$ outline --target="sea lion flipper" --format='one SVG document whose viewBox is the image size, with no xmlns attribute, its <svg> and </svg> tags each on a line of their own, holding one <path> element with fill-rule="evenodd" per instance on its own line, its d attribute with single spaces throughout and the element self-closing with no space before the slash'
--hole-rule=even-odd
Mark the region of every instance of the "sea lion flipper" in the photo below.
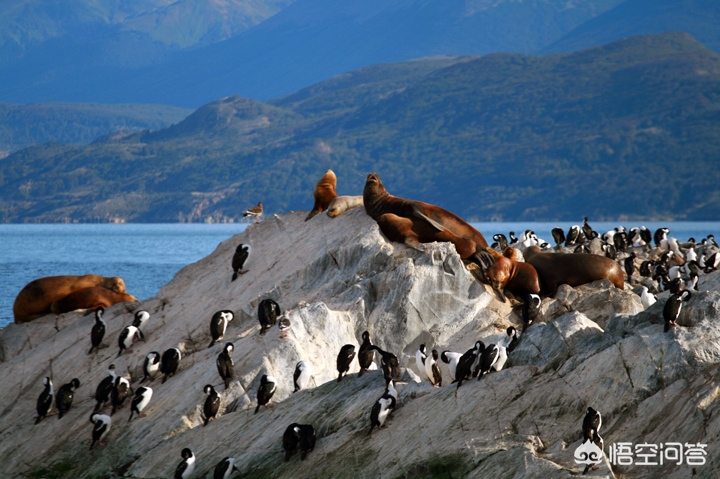
<svg viewBox="0 0 720 479">
<path fill-rule="evenodd" d="M 444 226 L 437 222 L 438 221 L 433 220 L 424 213 L 418 205 L 413 205 L 413 214 L 417 217 L 423 219 L 428 222 L 431 226 L 441 232 L 445 230 Z"/>
</svg>

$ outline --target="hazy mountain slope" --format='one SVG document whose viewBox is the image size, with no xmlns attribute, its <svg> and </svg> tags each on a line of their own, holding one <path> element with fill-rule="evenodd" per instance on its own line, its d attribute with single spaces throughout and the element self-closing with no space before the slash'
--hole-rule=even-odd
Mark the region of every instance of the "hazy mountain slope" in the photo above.
<svg viewBox="0 0 720 479">
<path fill-rule="evenodd" d="M 716 52 L 720 52 L 720 3 L 714 0 L 625 0 L 623 3 L 587 21 L 542 51 L 546 53 L 569 52 L 604 44 L 630 36 L 678 31 L 689 33 L 706 46 Z"/>
<path fill-rule="evenodd" d="M 103 135 L 120 130 L 127 132 L 148 129 L 156 130 L 180 121 L 193 111 L 170 106 L 150 105 L 115 105 L 56 103 L 41 103 L 25 105 L 0 103 L 0 158 L 12 152 L 33 145 L 52 142 L 79 144 L 87 144 Z"/>
<path fill-rule="evenodd" d="M 625 218 L 714 220 L 720 213 L 720 168 L 716 160 L 720 154 L 720 57 L 683 33 L 633 38 L 569 55 L 537 56 L 498 54 L 464 60 L 411 77 L 407 67 L 398 67 L 398 76 L 393 78 L 391 64 L 378 69 L 378 83 L 360 81 L 373 71 L 350 73 L 346 99 L 336 79 L 270 105 L 234 96 L 208 104 L 172 128 L 96 143 L 84 148 L 50 145 L 21 151 L 5 159 L 0 194 L 2 221 L 107 221 L 118 217 L 127 221 L 238 220 L 244 209 L 262 200 L 268 213 L 311 208 L 313 185 L 327 167 L 337 172 L 339 194 L 360 194 L 368 171 L 378 171 L 391 194 L 433 202 L 472 220 L 575 220 L 587 215 L 598 220 Z M 384 94 L 361 95 L 363 87 Z"/>
<path fill-rule="evenodd" d="M 267 99 L 289 94 L 328 77 L 373 64 L 437 55 L 481 54 L 498 51 L 533 52 L 546 46 L 589 19 L 618 4 L 621 0 L 538 0 L 520 2 L 509 0 L 465 0 L 457 3 L 440 0 L 298 0 L 280 11 L 281 2 L 274 2 L 279 13 L 247 31 L 195 51 L 173 53 L 168 47 L 169 38 L 182 46 L 192 39 L 199 42 L 192 25 L 164 23 L 148 34 L 142 28 L 92 29 L 93 24 L 85 24 L 83 34 L 49 42 L 25 55 L 21 61 L 0 66 L 2 100 L 20 102 L 61 100 L 70 101 L 159 103 L 196 107 L 218 98 L 237 94 L 258 99 Z M 180 14 L 179 18 L 205 18 L 200 14 Z M 203 26 L 217 25 L 208 21 Z"/>
</svg>

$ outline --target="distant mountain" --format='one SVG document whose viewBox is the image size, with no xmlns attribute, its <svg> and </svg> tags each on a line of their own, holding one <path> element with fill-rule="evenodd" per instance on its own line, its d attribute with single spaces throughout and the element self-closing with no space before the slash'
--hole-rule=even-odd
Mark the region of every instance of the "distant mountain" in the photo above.
<svg viewBox="0 0 720 479">
<path fill-rule="evenodd" d="M 368 171 L 378 171 L 391 194 L 436 203 L 470 220 L 580 220 L 584 214 L 595 220 L 639 219 L 710 220 L 720 216 L 720 165 L 720 57 L 684 33 L 636 37 L 571 54 L 540 56 L 509 54 L 434 59 L 373 66 L 329 80 L 268 104 L 235 96 L 210 103 L 172 127 L 78 147 L 54 144 L 22 150 L 0 162 L 0 222 L 112 221 L 237 221 L 245 208 L 262 200 L 268 213 L 311 208 L 313 185 L 327 167 L 337 172 L 339 194 L 360 194 Z"/>
<path fill-rule="evenodd" d="M 14 61 L 0 63 L 0 100 L 24 103 L 42 101 L 162 103 L 194 108 L 221 97 L 238 94 L 262 100 L 278 97 L 344 72 L 379 63 L 394 62 L 435 55 L 483 54 L 500 51 L 532 53 L 550 44 L 588 20 L 617 5 L 621 0 L 536 0 L 520 2 L 513 0 L 342 0 L 255 1 L 250 3 L 280 12 L 244 32 L 232 31 L 232 25 L 227 26 L 215 17 L 224 3 L 189 0 L 172 3 L 166 0 L 163 8 L 150 8 L 151 0 L 134 0 L 136 17 L 118 9 L 94 11 L 95 2 L 85 1 L 79 14 L 70 9 L 66 16 L 85 20 L 74 29 L 70 20 L 57 25 L 68 33 L 27 48 L 22 56 Z M 47 17 L 50 0 L 25 1 Z M 215 34 L 217 30 L 233 33 L 223 41 Z M 236 11 L 243 2 L 235 0 L 228 9 Z M 20 45 L 35 45 L 28 40 Z"/>
<path fill-rule="evenodd" d="M 543 53 L 557 53 L 570 52 L 608 43 L 624 38 L 639 35 L 678 31 L 689 33 L 706 46 L 716 52 L 720 52 L 720 3 L 716 0 L 625 0 L 623 3 L 587 21 L 556 42 L 543 49 Z"/>
<path fill-rule="evenodd" d="M 136 105 L 132 104 L 116 105 L 62 103 L 41 103 L 26 105 L 0 103 L 0 159 L 10 153 L 29 146 L 50 142 L 68 143 L 80 145 L 87 144 L 104 135 L 121 132 L 125 134 L 146 129 L 159 129 L 179 122 L 193 111 L 177 107 L 154 105 Z"/>
</svg>

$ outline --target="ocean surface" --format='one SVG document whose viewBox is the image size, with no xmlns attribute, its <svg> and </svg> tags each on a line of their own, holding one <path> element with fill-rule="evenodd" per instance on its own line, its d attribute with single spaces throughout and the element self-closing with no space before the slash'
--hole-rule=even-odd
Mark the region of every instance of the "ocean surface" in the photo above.
<svg viewBox="0 0 720 479">
<path fill-rule="evenodd" d="M 17 293 L 30 281 L 43 276 L 97 274 L 104 276 L 121 276 L 125 281 L 128 292 L 142 300 L 155 296 L 161 287 L 171 280 L 180 269 L 207 256 L 223 241 L 245 230 L 247 224 L 56 224 L 39 225 L 11 224 L 0 226 L 0 328 L 13 321 L 12 306 Z M 654 232 L 659 227 L 670 227 L 670 235 L 683 242 L 692 237 L 699 241 L 710 233 L 720 239 L 720 222 L 624 222 L 625 228 L 644 225 Z M 554 245 L 550 230 L 557 225 L 567 231 L 573 222 L 524 223 L 506 222 L 502 223 L 472 223 L 492 243 L 493 234 L 514 232 L 518 236 L 527 229 L 532 229 L 539 237 Z M 617 226 L 618 222 L 590 222 L 591 226 L 601 234 Z"/>
</svg>

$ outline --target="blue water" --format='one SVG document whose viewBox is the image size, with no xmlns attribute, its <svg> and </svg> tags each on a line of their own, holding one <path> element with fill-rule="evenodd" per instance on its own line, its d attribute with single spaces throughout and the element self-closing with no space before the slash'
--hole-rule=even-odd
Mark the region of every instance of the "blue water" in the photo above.
<svg viewBox="0 0 720 479">
<path fill-rule="evenodd" d="M 127 291 L 140 299 L 152 298 L 183 267 L 208 255 L 223 241 L 245 230 L 247 224 L 72 224 L 24 225 L 0 225 L 0 328 L 13 320 L 12 305 L 17 294 L 25 284 L 41 276 L 97 274 L 105 276 L 120 276 L 125 280 Z M 671 228 L 670 235 L 682 241 L 692 237 L 699 241 L 711 233 L 720 239 L 720 222 L 677 222 L 673 223 L 651 222 L 626 223 L 625 228 L 644 225 L 652 231 L 662 226 Z M 554 245 L 550 231 L 557 225 L 567 231 L 573 222 L 529 223 L 472 223 L 491 243 L 493 234 L 514 231 L 518 237 L 525 229 L 532 229 L 541 238 Z M 590 222 L 591 226 L 601 234 L 619 224 L 615 222 Z"/>
<path fill-rule="evenodd" d="M 197 261 L 213 252 L 219 243 L 245 230 L 247 224 L 60 224 L 35 225 L 14 224 L 0 226 L 0 328 L 13 321 L 12 305 L 17 294 L 30 281 L 43 276 L 96 274 L 104 276 L 119 276 L 124 279 L 127 291 L 140 299 L 154 297 L 162 286 L 169 282 L 182 267 Z"/>
</svg>

